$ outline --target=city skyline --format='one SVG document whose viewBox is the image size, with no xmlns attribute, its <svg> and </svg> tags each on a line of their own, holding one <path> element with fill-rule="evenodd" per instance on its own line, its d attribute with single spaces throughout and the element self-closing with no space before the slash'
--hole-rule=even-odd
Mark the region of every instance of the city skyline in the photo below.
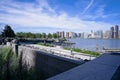
<svg viewBox="0 0 120 80">
<path fill-rule="evenodd" d="M 119 18 L 120 18 L 119 6 L 120 1 L 118 0 L 115 1 L 111 0 L 105 0 L 107 1 L 101 0 L 69 0 L 71 1 L 63 0 L 40 0 L 1 0 L 0 3 L 1 6 L 0 11 L 0 29 L 2 29 L 4 25 L 8 24 L 9 25 L 13 28 L 15 32 L 34 32 L 32 33 L 40 32 L 40 33 L 44 32 L 49 33 L 49 32 L 51 33 L 61 30 L 59 31 L 64 31 L 69 32 L 67 31 L 80 32 L 89 32 L 92 30 L 96 31 L 98 30 L 102 30 L 104 31 L 109 29 L 114 25 L 120 25 L 119 22 L 120 22 Z"/>
<path fill-rule="evenodd" d="M 79 33 L 73 32 L 68 31 L 70 32 L 61 31 L 58 31 L 56 32 L 60 39 L 61 38 L 65 38 L 63 37 L 68 38 L 83 38 L 88 39 L 86 38 L 100 39 L 120 39 L 120 32 L 119 27 L 120 26 L 116 25 L 110 28 L 110 29 L 105 31 L 101 30 L 93 31 L 92 29 L 91 32 L 86 32 L 88 33 L 84 32 L 80 33 L 79 31 Z"/>
</svg>

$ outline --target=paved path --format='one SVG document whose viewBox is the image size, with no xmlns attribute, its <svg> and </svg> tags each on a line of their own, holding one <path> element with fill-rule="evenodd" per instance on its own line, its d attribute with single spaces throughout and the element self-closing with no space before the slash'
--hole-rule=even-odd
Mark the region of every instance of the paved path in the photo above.
<svg viewBox="0 0 120 80">
<path fill-rule="evenodd" d="M 26 44 L 28 45 L 24 45 L 26 46 L 34 48 L 39 49 L 43 51 L 46 51 L 55 55 L 62 56 L 63 57 L 70 58 L 78 60 L 82 59 L 83 60 L 87 59 L 88 60 L 92 60 L 96 58 L 96 57 L 88 55 L 82 53 L 72 52 L 72 55 L 70 50 L 64 50 L 63 48 L 57 47 L 48 47 L 39 45 L 31 44 Z"/>
</svg>

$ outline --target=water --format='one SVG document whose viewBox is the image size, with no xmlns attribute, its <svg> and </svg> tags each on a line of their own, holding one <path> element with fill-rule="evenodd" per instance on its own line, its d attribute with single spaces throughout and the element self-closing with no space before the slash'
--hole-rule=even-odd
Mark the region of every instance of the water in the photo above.
<svg viewBox="0 0 120 80">
<path fill-rule="evenodd" d="M 83 49 L 94 50 L 96 50 L 96 46 L 98 46 L 98 50 L 102 50 L 103 46 L 106 48 L 119 48 L 120 50 L 120 40 L 114 39 L 83 39 L 77 38 L 73 38 L 68 40 L 75 43 L 77 43 L 73 46 L 75 47 Z"/>
</svg>

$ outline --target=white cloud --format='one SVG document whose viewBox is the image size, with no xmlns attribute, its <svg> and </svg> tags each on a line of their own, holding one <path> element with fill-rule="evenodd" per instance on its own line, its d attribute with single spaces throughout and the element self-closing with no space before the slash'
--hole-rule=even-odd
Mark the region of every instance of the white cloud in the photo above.
<svg viewBox="0 0 120 80">
<path fill-rule="evenodd" d="M 115 17 L 120 15 L 116 13 L 109 14 L 105 14 L 105 9 L 106 5 L 101 5 L 95 10 L 96 11 L 91 13 L 93 14 L 87 14 L 83 16 L 80 17 L 83 19 L 87 19 L 92 20 L 103 19 L 103 20 L 107 19 L 111 17 Z"/>
<path fill-rule="evenodd" d="M 82 13 L 83 15 L 93 4 L 94 0 L 91 0 L 89 4 L 87 6 Z"/>
<path fill-rule="evenodd" d="M 102 22 L 88 21 L 83 20 L 77 17 L 71 17 L 66 14 L 68 13 L 62 12 L 58 12 L 60 13 L 59 16 L 53 8 L 51 8 L 51 7 L 46 1 L 42 0 L 43 1 L 37 1 L 38 5 L 37 5 L 34 3 L 29 3 L 15 2 L 11 1 L 9 4 L 4 2 L 0 3 L 1 6 L 0 11 L 1 11 L 0 16 L 0 23 L 11 24 L 11 25 L 27 27 L 28 28 L 32 27 L 33 28 L 41 28 L 45 27 L 52 28 L 57 28 L 67 30 L 88 31 L 92 30 L 105 29 L 103 28 L 109 29 L 110 26 L 111 28 L 111 24 L 106 23 Z M 94 0 L 91 0 L 91 2 L 85 10 L 85 11 L 92 5 L 93 1 Z"/>
</svg>

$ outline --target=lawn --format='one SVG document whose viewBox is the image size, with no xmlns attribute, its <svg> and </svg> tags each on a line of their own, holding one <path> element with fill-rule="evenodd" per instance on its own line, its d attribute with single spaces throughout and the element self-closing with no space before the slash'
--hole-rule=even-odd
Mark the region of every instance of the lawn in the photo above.
<svg viewBox="0 0 120 80">
<path fill-rule="evenodd" d="M 88 54 L 95 56 L 100 56 L 100 53 L 93 51 L 87 50 L 83 50 L 78 48 L 74 48 L 72 49 L 73 51 L 81 53 Z M 63 48 L 66 50 L 71 50 L 70 48 Z"/>
<path fill-rule="evenodd" d="M 54 47 L 52 44 L 48 43 L 36 43 L 39 45 L 50 47 Z"/>
</svg>

